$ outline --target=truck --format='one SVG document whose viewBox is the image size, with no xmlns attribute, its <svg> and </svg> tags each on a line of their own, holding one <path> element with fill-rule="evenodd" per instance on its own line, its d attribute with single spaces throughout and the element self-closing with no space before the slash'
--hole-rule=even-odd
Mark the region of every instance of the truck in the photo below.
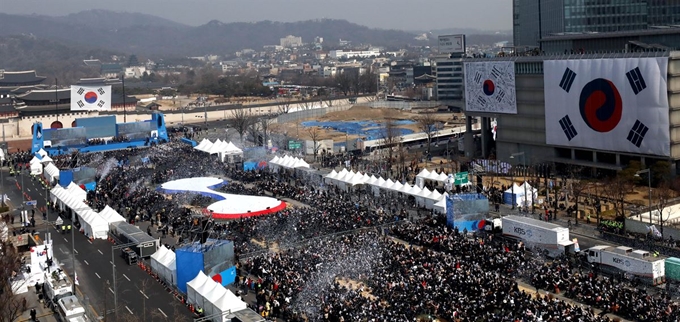
<svg viewBox="0 0 680 322">
<path fill-rule="evenodd" d="M 43 290 L 45 300 L 49 307 L 56 311 L 57 309 L 57 301 L 62 298 L 73 295 L 73 285 L 62 269 L 58 269 L 51 272 L 45 272 Z"/>
<path fill-rule="evenodd" d="M 90 321 L 87 316 L 84 308 L 76 296 L 70 295 L 72 296 L 68 296 L 60 298 L 57 303 L 57 311 L 60 322 L 83 322 Z"/>
<path fill-rule="evenodd" d="M 577 242 L 570 240 L 569 229 L 556 224 L 549 223 L 531 218 L 512 215 L 502 217 L 502 233 L 504 237 L 511 239 L 522 241 L 528 248 L 532 247 L 539 250 L 543 254 L 549 257 L 557 257 L 564 254 L 574 254 L 579 252 L 579 247 Z"/>
<path fill-rule="evenodd" d="M 635 282 L 640 282 L 655 286 L 665 283 L 665 258 L 652 256 L 649 251 L 641 250 L 635 250 L 629 247 L 623 246 L 616 246 L 600 245 L 589 248 L 586 253 L 587 260 L 591 265 L 600 269 L 603 273 L 611 275 L 620 275 Z"/>
</svg>

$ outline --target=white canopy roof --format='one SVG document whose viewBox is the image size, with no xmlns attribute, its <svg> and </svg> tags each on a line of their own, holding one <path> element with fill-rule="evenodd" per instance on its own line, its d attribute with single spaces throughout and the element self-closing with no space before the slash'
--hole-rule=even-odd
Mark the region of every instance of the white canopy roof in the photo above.
<svg viewBox="0 0 680 322">
<path fill-rule="evenodd" d="M 415 177 L 419 177 L 426 178 L 428 177 L 430 172 L 426 169 L 422 169 L 420 173 Z"/>
<path fill-rule="evenodd" d="M 411 186 L 407 183 L 403 185 L 398 191 L 404 193 L 408 193 L 408 190 L 409 192 L 411 188 L 412 190 L 412 186 Z"/>
<path fill-rule="evenodd" d="M 206 284 L 209 279 L 203 272 L 204 271 L 199 271 L 198 275 L 193 279 L 187 283 L 187 299 L 188 303 L 198 303 L 197 299 L 201 296 L 198 290 Z"/>
<path fill-rule="evenodd" d="M 398 191 L 404 186 L 398 181 L 395 182 L 391 185 L 393 186 L 388 187 L 388 189 L 396 191 Z"/>
<path fill-rule="evenodd" d="M 325 178 L 335 180 L 337 177 L 338 173 L 333 169 L 330 173 L 325 176 Z"/>
<path fill-rule="evenodd" d="M 42 148 L 40 149 L 36 152 L 36 153 L 42 157 L 44 157 L 48 155 L 48 153 Z"/>
<path fill-rule="evenodd" d="M 41 162 L 41 161 L 37 156 L 33 156 L 33 157 L 30 161 L 29 163 L 32 165 L 35 164 L 40 164 Z"/>
<path fill-rule="evenodd" d="M 100 210 L 99 214 L 102 218 L 106 220 L 109 224 L 119 222 L 124 222 L 126 221 L 124 217 L 123 217 L 116 211 L 107 205 L 105 207 L 101 212 Z"/>
<path fill-rule="evenodd" d="M 505 191 L 506 193 L 523 194 L 524 192 L 523 188 L 519 188 L 521 187 L 515 183 L 513 183 L 513 186 L 509 188 Z"/>
<path fill-rule="evenodd" d="M 378 178 L 377 178 L 373 175 L 372 174 L 366 182 L 366 184 L 373 185 L 377 182 Z"/>
<path fill-rule="evenodd" d="M 382 188 L 389 189 L 394 185 L 394 181 L 388 178 L 384 183 L 379 186 Z"/>
<path fill-rule="evenodd" d="M 42 158 L 41 163 L 45 164 L 46 163 L 53 162 L 53 159 L 48 155 L 46 155 Z"/>
<path fill-rule="evenodd" d="M 352 185 L 352 186 L 365 183 L 364 182 L 363 175 L 359 173 L 355 173 L 355 174 L 347 180 L 346 183 Z"/>
<path fill-rule="evenodd" d="M 374 184 L 376 186 L 381 187 L 381 188 L 385 186 L 386 182 L 385 178 L 379 177 Z"/>
<path fill-rule="evenodd" d="M 441 197 L 442 196 L 435 188 L 428 197 L 427 195 L 426 198 L 433 200 L 437 200 L 438 201 Z"/>
<path fill-rule="evenodd" d="M 414 195 L 414 196 L 419 194 L 422 190 L 416 185 L 414 185 L 406 192 L 407 194 Z"/>
<path fill-rule="evenodd" d="M 425 198 L 429 196 L 432 192 L 426 187 L 424 187 L 417 196 Z"/>
</svg>

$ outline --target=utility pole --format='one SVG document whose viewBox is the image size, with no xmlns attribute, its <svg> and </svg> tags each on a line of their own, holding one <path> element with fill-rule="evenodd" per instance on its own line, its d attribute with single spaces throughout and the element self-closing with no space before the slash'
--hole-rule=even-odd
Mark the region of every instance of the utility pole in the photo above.
<svg viewBox="0 0 680 322">
<path fill-rule="evenodd" d="M 125 83 L 125 72 L 123 72 L 121 76 L 122 76 L 122 81 L 123 99 L 124 117 L 124 123 L 126 123 L 126 102 Z"/>
</svg>

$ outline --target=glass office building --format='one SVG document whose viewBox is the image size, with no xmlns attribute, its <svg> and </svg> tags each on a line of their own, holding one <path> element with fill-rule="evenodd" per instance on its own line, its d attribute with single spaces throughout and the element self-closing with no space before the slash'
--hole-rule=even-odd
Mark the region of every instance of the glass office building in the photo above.
<svg viewBox="0 0 680 322">
<path fill-rule="evenodd" d="M 657 26 L 680 25 L 680 1 L 669 0 L 513 0 L 513 30 L 515 46 L 538 46 L 538 40 L 543 37 L 560 33 L 613 32 L 639 30 Z"/>
</svg>

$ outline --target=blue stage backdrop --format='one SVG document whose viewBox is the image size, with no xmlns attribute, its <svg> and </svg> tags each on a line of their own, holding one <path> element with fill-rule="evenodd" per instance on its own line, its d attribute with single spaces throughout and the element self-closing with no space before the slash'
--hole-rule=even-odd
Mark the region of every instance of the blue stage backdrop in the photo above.
<svg viewBox="0 0 680 322">
<path fill-rule="evenodd" d="M 456 227 L 460 230 L 466 229 L 469 231 L 475 231 L 480 229 L 484 229 L 485 223 L 489 210 L 489 205 L 488 200 L 483 194 L 470 193 L 472 194 L 453 194 L 446 198 L 447 208 L 447 225 L 450 227 Z"/>
<path fill-rule="evenodd" d="M 75 121 L 77 127 L 82 127 L 86 129 L 87 137 L 88 139 L 97 138 L 108 137 L 112 137 L 116 136 L 116 116 L 112 115 L 113 116 L 107 116 L 84 118 L 80 118 Z"/>
<path fill-rule="evenodd" d="M 208 276 L 214 280 L 226 285 L 233 283 L 235 276 L 235 272 L 230 272 L 235 263 L 233 242 L 225 240 L 208 239 L 204 245 L 197 242 L 176 249 L 177 286 L 182 292 L 186 293 L 186 283 L 196 277 L 201 270 Z"/>
</svg>

